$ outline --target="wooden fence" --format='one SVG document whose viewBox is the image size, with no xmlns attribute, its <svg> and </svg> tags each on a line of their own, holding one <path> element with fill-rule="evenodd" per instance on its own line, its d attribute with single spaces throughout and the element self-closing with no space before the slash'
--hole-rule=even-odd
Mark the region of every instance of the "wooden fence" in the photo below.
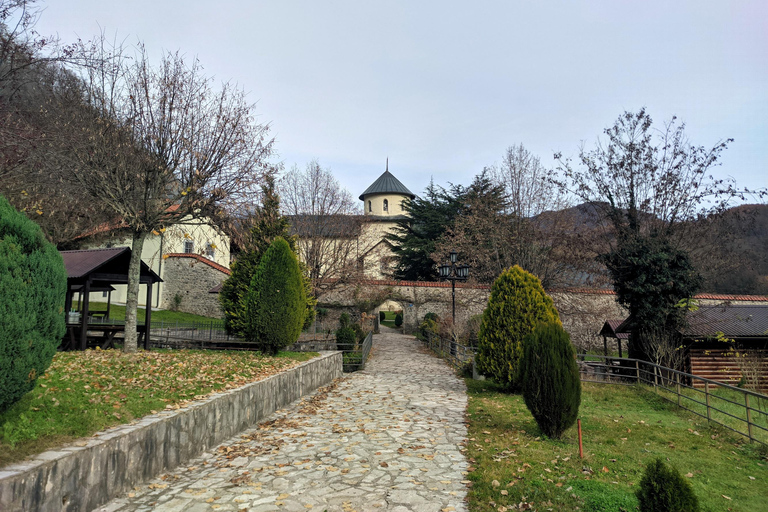
<svg viewBox="0 0 768 512">
<path fill-rule="evenodd" d="M 660 366 L 650 362 L 627 358 L 616 358 L 594 355 L 579 354 L 578 360 L 582 382 L 640 385 L 648 386 L 662 398 L 681 408 L 761 444 L 768 445 L 768 396 L 754 391 L 733 386 L 714 380 Z"/>
</svg>

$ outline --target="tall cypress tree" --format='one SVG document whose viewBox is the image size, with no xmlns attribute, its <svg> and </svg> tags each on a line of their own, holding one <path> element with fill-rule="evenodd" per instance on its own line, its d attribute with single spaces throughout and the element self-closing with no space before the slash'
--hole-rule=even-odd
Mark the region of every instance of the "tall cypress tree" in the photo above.
<svg viewBox="0 0 768 512">
<path fill-rule="evenodd" d="M 278 236 L 265 252 L 253 277 L 246 295 L 244 326 L 246 340 L 256 343 L 262 352 L 269 354 L 275 354 L 280 350 L 297 341 L 304 322 L 306 307 L 306 291 L 298 259 L 285 240 Z"/>
</svg>

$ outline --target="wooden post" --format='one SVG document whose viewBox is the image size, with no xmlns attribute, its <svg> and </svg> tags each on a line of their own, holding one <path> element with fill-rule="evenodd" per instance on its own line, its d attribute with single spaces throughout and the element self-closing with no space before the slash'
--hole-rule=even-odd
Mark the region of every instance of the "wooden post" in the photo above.
<svg viewBox="0 0 768 512">
<path fill-rule="evenodd" d="M 151 316 L 152 308 L 151 303 L 152 293 L 152 281 L 147 282 L 146 298 L 145 321 L 144 346 L 144 350 L 148 350 L 150 332 L 151 324 Z"/>
<path fill-rule="evenodd" d="M 639 361 L 635 360 L 636 371 L 637 382 L 639 385 L 640 381 L 640 374 L 639 365 Z"/>
<path fill-rule="evenodd" d="M 752 424 L 751 419 L 751 411 L 750 407 L 749 394 L 745 393 L 745 399 L 746 411 L 747 421 L 748 435 L 750 442 L 753 442 Z"/>
<path fill-rule="evenodd" d="M 677 398 L 677 405 L 681 407 L 681 396 L 680 379 L 680 375 L 679 373 L 675 373 L 676 386 Z"/>
<path fill-rule="evenodd" d="M 706 380 L 705 383 L 705 398 L 706 402 L 707 416 L 708 422 L 711 422 L 710 398 L 709 391 L 709 384 Z"/>
<path fill-rule="evenodd" d="M 653 367 L 654 371 L 654 387 L 657 393 L 658 393 L 658 383 L 657 370 L 657 366 L 654 365 Z"/>
<path fill-rule="evenodd" d="M 82 311 L 80 341 L 80 350 L 85 351 L 87 347 L 87 329 L 89 309 L 90 287 L 91 283 L 89 277 L 82 288 L 84 291 L 84 297 Z"/>
</svg>

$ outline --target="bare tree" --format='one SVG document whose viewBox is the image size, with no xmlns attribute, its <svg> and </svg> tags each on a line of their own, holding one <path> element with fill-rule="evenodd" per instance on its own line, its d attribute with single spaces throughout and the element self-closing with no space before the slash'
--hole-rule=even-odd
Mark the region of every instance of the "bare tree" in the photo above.
<svg viewBox="0 0 768 512">
<path fill-rule="evenodd" d="M 361 237 L 362 219 L 352 196 L 347 190 L 342 188 L 329 169 L 322 168 L 317 160 L 313 160 L 302 170 L 296 165 L 280 180 L 279 189 L 284 213 L 288 216 L 294 234 L 298 235 L 297 249 L 300 258 L 307 266 L 315 293 L 321 292 L 358 274 L 358 258 L 365 250 L 360 246 L 370 243 Z"/>
<path fill-rule="evenodd" d="M 591 229 L 578 225 L 578 212 L 567 209 L 568 201 L 558 188 L 546 180 L 548 174 L 538 159 L 520 144 L 507 149 L 500 164 L 484 170 L 467 189 L 461 189 L 461 210 L 437 245 L 434 260 L 443 260 L 453 248 L 460 253 L 463 261 L 472 267 L 471 277 L 481 282 L 491 282 L 506 268 L 518 264 L 538 277 L 547 289 L 585 282 L 587 276 L 600 275 L 594 261 L 595 253 L 590 239 Z"/>
<path fill-rule="evenodd" d="M 158 67 L 151 66 L 145 47 L 141 46 L 130 56 L 123 47 L 109 47 L 102 38 L 91 49 L 92 61 L 78 69 L 81 79 L 83 104 L 69 109 L 51 108 L 47 114 L 62 128 L 53 133 L 49 147 L 65 165 L 79 185 L 127 226 L 132 236 L 132 257 L 130 262 L 126 314 L 125 352 L 137 350 L 136 320 L 142 247 L 148 234 L 187 219 L 206 217 L 215 222 L 247 200 L 264 175 L 271 171 L 268 160 L 272 153 L 272 140 L 267 138 L 269 126 L 256 122 L 253 104 L 248 103 L 244 92 L 227 82 L 215 89 L 212 79 L 204 76 L 198 60 L 188 62 L 178 53 L 165 53 Z"/>
</svg>

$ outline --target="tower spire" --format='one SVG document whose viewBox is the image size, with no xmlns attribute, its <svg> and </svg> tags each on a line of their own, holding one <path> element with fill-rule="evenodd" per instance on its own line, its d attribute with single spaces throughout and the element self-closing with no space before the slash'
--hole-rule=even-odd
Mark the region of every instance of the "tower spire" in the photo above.
<svg viewBox="0 0 768 512">
<path fill-rule="evenodd" d="M 388 172 L 388 156 L 386 159 L 386 167 L 385 171 Z"/>
</svg>

